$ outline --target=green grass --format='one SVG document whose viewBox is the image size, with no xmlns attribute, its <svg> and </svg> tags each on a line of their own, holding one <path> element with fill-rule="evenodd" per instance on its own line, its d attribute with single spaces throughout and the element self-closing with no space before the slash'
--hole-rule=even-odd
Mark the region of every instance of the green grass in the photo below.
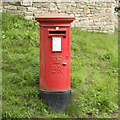
<svg viewBox="0 0 120 120">
<path fill-rule="evenodd" d="M 28 20 L 24 20 L 24 18 L 20 16 L 3 13 L 2 18 L 2 46 L 3 50 L 2 59 L 2 67 L 3 71 L 2 76 L 3 76 L 2 87 L 3 100 L 2 104 L 3 108 L 3 112 L 2 117 L 5 118 L 67 118 L 86 118 L 90 117 L 101 118 L 110 118 L 114 112 L 116 112 L 118 108 L 118 38 L 117 30 L 114 34 L 97 33 L 93 32 L 83 31 L 77 28 L 72 28 L 71 33 L 71 79 L 72 99 L 70 104 L 67 108 L 67 110 L 61 113 L 52 113 L 49 108 L 45 105 L 43 101 L 38 98 L 39 84 L 39 25 L 36 21 Z M 118 117 L 118 115 L 115 116 Z"/>
</svg>

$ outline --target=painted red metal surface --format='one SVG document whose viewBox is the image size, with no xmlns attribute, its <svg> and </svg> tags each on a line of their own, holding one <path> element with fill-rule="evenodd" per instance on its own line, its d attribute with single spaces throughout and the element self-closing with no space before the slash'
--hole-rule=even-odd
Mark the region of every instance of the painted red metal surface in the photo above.
<svg viewBox="0 0 120 120">
<path fill-rule="evenodd" d="M 68 22 L 72 22 L 75 18 L 65 14 L 45 14 L 47 15 L 43 15 L 39 17 L 34 18 L 39 22 L 57 22 L 61 21 Z"/>
<path fill-rule="evenodd" d="M 38 17 L 34 18 L 39 22 L 40 22 L 40 89 L 46 91 L 64 91 L 69 90 L 71 89 L 70 82 L 70 57 L 71 59 L 70 52 L 70 36 L 71 22 L 76 18 L 67 15 L 61 14 L 48 14 Z M 58 51 L 54 52 L 52 50 L 52 41 L 53 37 L 60 37 L 62 41 L 61 44 L 61 49 L 63 50 L 56 52 Z M 59 27 L 59 29 L 56 29 L 56 27 Z"/>
</svg>

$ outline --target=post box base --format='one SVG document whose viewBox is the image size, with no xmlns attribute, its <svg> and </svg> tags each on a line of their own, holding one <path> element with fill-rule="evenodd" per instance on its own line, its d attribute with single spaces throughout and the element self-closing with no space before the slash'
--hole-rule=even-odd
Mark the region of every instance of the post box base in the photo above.
<svg viewBox="0 0 120 120">
<path fill-rule="evenodd" d="M 40 90 L 40 94 L 39 95 L 40 99 L 43 99 L 46 103 L 49 107 L 50 106 L 51 109 L 55 112 L 61 112 L 65 110 L 66 106 L 70 103 L 71 95 L 71 90 L 66 91 L 62 91 L 50 92 Z"/>
</svg>

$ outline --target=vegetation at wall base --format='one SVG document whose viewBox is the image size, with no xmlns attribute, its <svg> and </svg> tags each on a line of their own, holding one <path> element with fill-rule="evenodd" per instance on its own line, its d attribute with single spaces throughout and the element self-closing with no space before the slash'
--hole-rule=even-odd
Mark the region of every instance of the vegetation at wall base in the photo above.
<svg viewBox="0 0 120 120">
<path fill-rule="evenodd" d="M 43 101 L 38 98 L 39 90 L 39 24 L 35 21 L 30 20 L 26 20 L 21 16 L 16 15 L 12 15 L 8 13 L 2 13 L 2 47 L 3 51 L 2 56 L 2 71 L 3 69 L 2 78 L 2 104 L 3 110 L 2 117 L 5 118 L 89 118 L 110 118 L 112 117 L 117 118 L 118 116 L 117 109 L 118 111 L 118 36 L 117 31 L 113 34 L 97 33 L 93 32 L 83 31 L 78 28 L 72 28 L 71 33 L 71 80 L 72 98 L 70 104 L 64 112 L 60 113 L 53 113 L 48 106 L 45 105 Z"/>
</svg>

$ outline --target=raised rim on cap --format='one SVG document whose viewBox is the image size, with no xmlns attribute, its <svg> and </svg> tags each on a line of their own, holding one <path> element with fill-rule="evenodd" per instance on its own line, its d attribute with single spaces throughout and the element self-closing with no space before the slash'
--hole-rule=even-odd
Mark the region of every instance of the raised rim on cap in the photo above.
<svg viewBox="0 0 120 120">
<path fill-rule="evenodd" d="M 35 17 L 35 20 L 39 21 L 37 22 L 44 21 L 42 22 L 47 21 L 68 21 L 73 22 L 71 21 L 75 20 L 75 17 L 70 16 L 66 14 L 46 14 L 44 15 L 40 15 L 42 16 Z"/>
</svg>

